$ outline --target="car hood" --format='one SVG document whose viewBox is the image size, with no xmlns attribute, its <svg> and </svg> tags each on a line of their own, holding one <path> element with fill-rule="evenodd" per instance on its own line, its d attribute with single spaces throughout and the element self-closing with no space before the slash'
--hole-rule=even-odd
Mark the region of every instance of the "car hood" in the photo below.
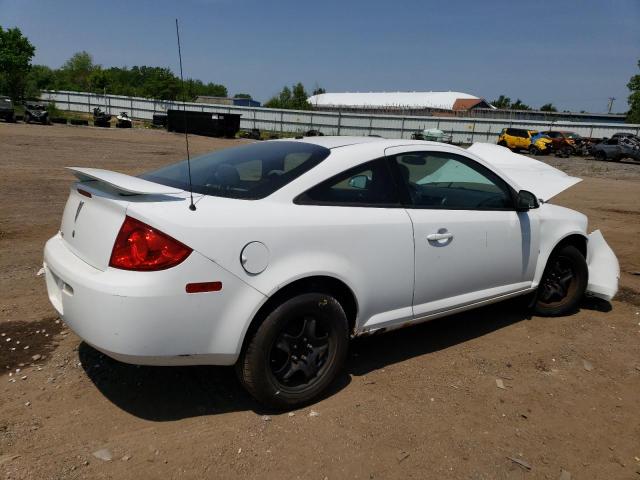
<svg viewBox="0 0 640 480">
<path fill-rule="evenodd" d="M 583 180 L 582 179 L 570 176 L 563 172 L 542 162 L 522 155 L 516 154 L 504 147 L 486 143 L 474 143 L 467 150 L 479 157 L 485 162 L 501 171 L 522 189 L 532 192 L 539 198 L 546 201 Z"/>
</svg>

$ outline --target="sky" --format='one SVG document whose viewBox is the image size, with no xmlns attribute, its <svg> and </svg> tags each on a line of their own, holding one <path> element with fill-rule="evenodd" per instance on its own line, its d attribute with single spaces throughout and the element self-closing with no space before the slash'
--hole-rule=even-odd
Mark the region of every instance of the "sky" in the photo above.
<svg viewBox="0 0 640 480">
<path fill-rule="evenodd" d="M 626 85 L 632 75 L 639 73 L 640 47 L 640 0 L 541 0 L 525 2 L 494 0 L 403 1 L 349 0 L 300 1 L 216 0 L 106 0 L 0 0 L 0 26 L 19 27 L 37 49 L 33 62 L 58 68 L 77 51 L 86 50 L 104 67 L 144 65 L 168 67 L 179 73 L 174 18 L 180 18 L 184 76 L 226 85 L 230 94 L 249 93 L 262 102 L 279 92 L 283 86 L 302 81 L 309 92 L 319 85 L 330 92 L 359 91 L 461 91 L 492 100 L 502 94 L 535 107 L 551 102 L 560 110 L 606 112 L 609 97 L 615 97 L 614 112 L 626 112 L 628 92 Z"/>
</svg>

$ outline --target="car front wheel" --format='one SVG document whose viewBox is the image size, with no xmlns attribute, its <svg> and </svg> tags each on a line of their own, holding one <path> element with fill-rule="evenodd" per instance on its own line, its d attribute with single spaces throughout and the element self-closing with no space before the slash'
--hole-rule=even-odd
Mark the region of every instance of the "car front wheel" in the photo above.
<svg viewBox="0 0 640 480">
<path fill-rule="evenodd" d="M 331 295 L 321 293 L 305 293 L 287 300 L 272 311 L 261 324 L 250 339 L 236 366 L 240 381 L 253 397 L 265 405 L 280 409 L 294 408 L 310 402 L 330 385 L 345 361 L 349 340 L 347 319 L 341 304 Z"/>
<path fill-rule="evenodd" d="M 577 248 L 571 245 L 567 245 L 558 249 L 551 254 L 539 285 L 534 309 L 536 313 L 542 316 L 561 316 L 575 311 L 585 292 L 588 281 L 588 268 L 585 258 Z"/>
<path fill-rule="evenodd" d="M 607 156 L 605 152 L 600 150 L 599 150 L 594 153 L 594 155 L 595 159 L 599 161 L 607 161 Z"/>
</svg>

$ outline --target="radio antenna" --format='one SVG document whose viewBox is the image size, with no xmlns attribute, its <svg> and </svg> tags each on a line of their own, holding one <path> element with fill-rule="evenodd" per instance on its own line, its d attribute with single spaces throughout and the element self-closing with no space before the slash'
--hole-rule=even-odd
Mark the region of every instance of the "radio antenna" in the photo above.
<svg viewBox="0 0 640 480">
<path fill-rule="evenodd" d="M 189 142 L 188 138 L 187 117 L 185 96 L 186 92 L 184 87 L 184 83 L 182 63 L 180 39 L 179 31 L 178 18 L 175 19 L 179 59 L 180 73 L 182 92 L 184 119 L 184 128 L 186 147 L 187 154 L 188 176 L 189 184 L 190 202 L 189 209 L 194 212 L 196 209 L 193 198 L 193 188 L 191 172 L 190 159 Z"/>
</svg>

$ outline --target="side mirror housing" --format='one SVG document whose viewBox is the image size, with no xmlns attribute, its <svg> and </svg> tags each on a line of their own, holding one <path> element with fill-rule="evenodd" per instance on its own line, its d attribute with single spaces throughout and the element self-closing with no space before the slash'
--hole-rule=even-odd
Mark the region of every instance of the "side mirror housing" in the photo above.
<svg viewBox="0 0 640 480">
<path fill-rule="evenodd" d="M 531 209 L 539 208 L 539 202 L 535 195 L 531 192 L 524 190 L 520 190 L 517 195 L 516 206 L 516 211 L 521 212 L 525 212 Z"/>
</svg>

